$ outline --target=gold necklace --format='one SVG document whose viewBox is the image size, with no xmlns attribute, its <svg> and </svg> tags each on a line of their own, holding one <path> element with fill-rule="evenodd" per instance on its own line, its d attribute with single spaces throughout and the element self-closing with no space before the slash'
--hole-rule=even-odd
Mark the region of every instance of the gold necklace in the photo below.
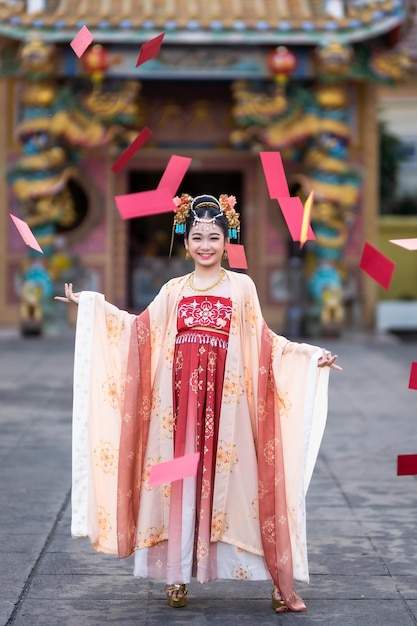
<svg viewBox="0 0 417 626">
<path fill-rule="evenodd" d="M 222 269 L 218 277 L 215 282 L 207 287 L 203 288 L 196 287 L 194 284 L 194 272 L 190 275 L 187 282 L 188 282 L 188 286 L 195 292 L 204 293 L 214 289 L 216 287 L 223 281 L 226 275 L 226 273 L 224 269 Z"/>
</svg>

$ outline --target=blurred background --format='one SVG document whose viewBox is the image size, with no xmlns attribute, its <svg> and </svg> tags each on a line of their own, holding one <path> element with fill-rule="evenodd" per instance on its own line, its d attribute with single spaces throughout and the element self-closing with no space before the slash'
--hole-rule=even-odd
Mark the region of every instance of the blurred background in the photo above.
<svg viewBox="0 0 417 626">
<path fill-rule="evenodd" d="M 195 195 L 203 193 L 235 195 L 241 218 L 241 242 L 245 247 L 249 273 L 256 282 L 266 321 L 275 330 L 289 336 L 339 336 L 348 330 L 417 332 L 417 255 L 389 243 L 390 238 L 417 237 L 417 72 L 417 21 L 414 0 L 336 0 L 233 2 L 130 0 L 122 3 L 87 0 L 76 4 L 63 0 L 0 0 L 0 186 L 0 327 L 17 328 L 24 335 L 59 333 L 74 322 L 69 311 L 52 300 L 68 280 L 78 288 L 102 291 L 108 300 L 135 313 L 142 311 L 169 277 L 189 271 L 181 240 L 176 236 L 171 259 L 172 213 L 122 221 L 114 197 L 156 187 L 173 153 L 193 160 L 177 192 Z M 269 197 L 259 151 L 280 151 L 291 191 L 304 202 L 313 189 L 315 196 L 311 222 L 316 238 L 302 247 L 292 240 L 277 202 Z M 390 289 L 385 290 L 358 269 L 365 240 L 397 263 Z M 152 136 L 117 175 L 111 171 L 114 161 L 146 125 Z M 8 213 L 27 221 L 45 254 L 26 249 Z M 136 68 L 140 46 L 163 32 L 165 37 L 158 55 Z M 85 24 L 94 39 L 79 58 L 69 44 Z"/>
</svg>

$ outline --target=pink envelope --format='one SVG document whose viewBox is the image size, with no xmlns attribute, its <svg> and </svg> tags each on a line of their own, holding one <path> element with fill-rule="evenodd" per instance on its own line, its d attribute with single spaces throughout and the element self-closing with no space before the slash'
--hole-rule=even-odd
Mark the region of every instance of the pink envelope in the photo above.
<svg viewBox="0 0 417 626">
<path fill-rule="evenodd" d="M 173 197 L 170 191 L 164 188 L 160 189 L 158 189 L 117 196 L 115 198 L 116 204 L 120 214 L 123 219 L 129 219 L 163 213 L 167 213 L 174 210 Z"/>
<path fill-rule="evenodd" d="M 85 25 L 84 25 L 70 43 L 70 45 L 74 51 L 76 55 L 80 58 L 84 53 L 93 40 L 93 36 Z"/>
<path fill-rule="evenodd" d="M 186 172 L 192 160 L 191 158 L 184 157 L 173 155 L 170 159 L 158 185 L 157 189 L 169 189 L 169 190 L 174 198 Z"/>
<path fill-rule="evenodd" d="M 400 239 L 388 240 L 392 243 L 399 246 L 411 251 L 413 251 L 417 250 L 417 238 L 406 238 L 404 239 Z"/>
<path fill-rule="evenodd" d="M 293 197 L 283 197 L 277 198 L 292 238 L 295 241 L 300 241 L 301 237 L 304 209 L 301 199 L 297 196 Z M 310 224 L 309 223 L 305 241 L 310 240 L 314 240 L 315 236 Z"/>
<path fill-rule="evenodd" d="M 240 244 L 235 244 L 227 243 L 225 247 L 227 252 L 229 267 L 235 269 L 247 269 L 248 267 L 245 253 L 244 246 Z"/>
<path fill-rule="evenodd" d="M 271 200 L 290 196 L 288 185 L 283 165 L 281 155 L 279 152 L 259 152 Z"/>
<path fill-rule="evenodd" d="M 413 362 L 411 366 L 410 372 L 409 385 L 408 384 L 409 389 L 412 389 L 417 390 L 417 362 Z"/>
<path fill-rule="evenodd" d="M 135 68 L 156 56 L 159 53 L 165 33 L 163 33 L 144 43 L 141 47 L 136 63 Z"/>
<path fill-rule="evenodd" d="M 9 214 L 16 226 L 22 238 L 26 245 L 39 252 L 44 253 L 33 234 L 29 226 L 22 220 L 18 218 L 10 213 Z"/>
<path fill-rule="evenodd" d="M 152 134 L 148 127 L 144 127 L 140 133 L 122 153 L 115 162 L 111 168 L 114 173 L 118 174 L 121 170 L 148 139 Z"/>
<path fill-rule="evenodd" d="M 417 454 L 407 454 L 403 455 L 398 455 L 397 460 L 397 476 L 404 475 L 417 475 Z"/>
<path fill-rule="evenodd" d="M 364 271 L 383 287 L 384 289 L 388 290 L 391 282 L 395 267 L 395 263 L 388 258 L 367 242 L 365 242 L 359 267 Z"/>
<path fill-rule="evenodd" d="M 151 468 L 149 478 L 149 483 L 150 487 L 173 482 L 187 477 L 196 476 L 200 453 L 195 453 L 176 458 L 172 460 L 153 465 Z"/>
</svg>

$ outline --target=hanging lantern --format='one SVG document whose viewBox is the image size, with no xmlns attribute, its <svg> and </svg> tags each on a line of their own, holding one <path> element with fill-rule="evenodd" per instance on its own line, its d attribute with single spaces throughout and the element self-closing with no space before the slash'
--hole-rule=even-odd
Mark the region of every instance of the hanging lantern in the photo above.
<svg viewBox="0 0 417 626">
<path fill-rule="evenodd" d="M 84 72 L 90 75 L 93 83 L 98 84 L 102 81 L 109 67 L 113 64 L 107 51 L 101 44 L 96 44 L 88 49 L 84 54 L 81 61 Z"/>
<path fill-rule="evenodd" d="M 293 72 L 297 64 L 296 56 L 285 46 L 279 46 L 268 54 L 267 62 L 269 71 L 273 74 L 276 82 L 284 86 L 289 77 Z"/>
</svg>

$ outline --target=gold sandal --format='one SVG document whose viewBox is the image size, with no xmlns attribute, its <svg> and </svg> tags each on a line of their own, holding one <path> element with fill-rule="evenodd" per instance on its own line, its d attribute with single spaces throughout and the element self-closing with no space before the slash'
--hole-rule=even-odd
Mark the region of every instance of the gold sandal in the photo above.
<svg viewBox="0 0 417 626">
<path fill-rule="evenodd" d="M 277 586 L 274 586 L 272 592 L 272 608 L 277 612 L 284 612 L 288 611 L 288 607 L 287 607 L 283 598 Z M 275 597 L 279 595 L 279 598 Z"/>
<path fill-rule="evenodd" d="M 186 584 L 173 584 L 171 585 L 166 585 L 165 590 L 164 590 L 167 595 L 167 602 L 170 607 L 177 608 L 182 607 L 186 605 L 187 601 L 188 588 Z M 181 597 L 170 595 L 174 592 L 178 592 L 182 593 Z"/>
</svg>

